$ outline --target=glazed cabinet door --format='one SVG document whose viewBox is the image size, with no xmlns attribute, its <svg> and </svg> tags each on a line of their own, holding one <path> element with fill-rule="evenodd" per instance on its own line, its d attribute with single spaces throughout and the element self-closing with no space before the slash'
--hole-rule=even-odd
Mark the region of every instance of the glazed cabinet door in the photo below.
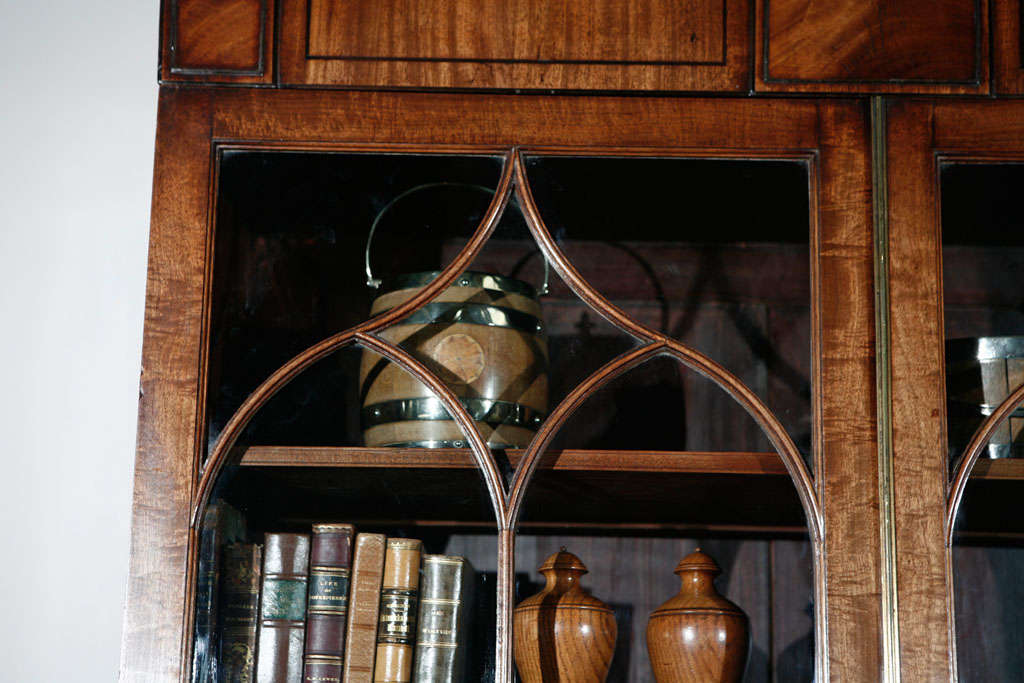
<svg viewBox="0 0 1024 683">
<path fill-rule="evenodd" d="M 893 389 L 894 501 L 900 634 L 903 680 L 1014 681 L 1022 667 L 1020 641 L 1024 625 L 1019 576 L 1024 565 L 1018 509 L 1024 474 L 1021 467 L 1024 390 L 1024 302 L 1018 280 L 1024 269 L 1024 216 L 1018 196 L 1024 181 L 1024 108 L 1017 102 L 936 103 L 916 101 L 889 104 L 888 139 L 889 262 Z"/>
<path fill-rule="evenodd" d="M 739 667 L 744 681 L 879 680 L 883 670 L 882 537 L 875 401 L 875 345 L 869 113 L 865 102 L 611 98 L 166 88 L 161 92 L 132 553 L 122 673 L 124 680 L 224 681 L 228 667 L 246 666 L 244 646 L 225 642 L 224 585 L 240 549 L 250 555 L 274 533 L 308 534 L 314 523 L 351 523 L 361 532 L 421 540 L 426 554 L 468 558 L 476 591 L 464 680 L 531 683 L 536 667 L 593 667 L 611 681 L 647 682 L 683 652 L 682 646 L 655 648 L 669 660 L 649 657 L 646 634 L 651 613 L 681 590 L 673 571 L 706 573 L 718 565 L 717 591 L 746 613 L 751 647 Z M 580 609 L 601 619 L 578 632 L 601 641 L 545 644 L 535 613 L 548 603 L 543 572 L 578 574 L 586 567 Z M 348 650 L 358 661 L 374 662 L 373 634 Z M 563 653 L 535 666 L 542 651 Z M 715 659 L 709 644 L 696 657 Z"/>
</svg>

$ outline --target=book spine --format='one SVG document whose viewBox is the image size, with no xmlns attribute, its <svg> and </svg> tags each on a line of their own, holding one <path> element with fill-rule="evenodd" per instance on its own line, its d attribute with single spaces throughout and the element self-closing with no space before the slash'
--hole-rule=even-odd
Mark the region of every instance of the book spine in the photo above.
<svg viewBox="0 0 1024 683">
<path fill-rule="evenodd" d="M 415 637 L 422 543 L 417 539 L 388 539 L 380 597 L 380 612 L 377 635 L 377 645 L 374 669 L 374 683 L 410 683 Z"/>
<path fill-rule="evenodd" d="M 319 524 L 313 526 L 311 547 L 306 624 L 303 679 L 305 683 L 341 683 L 346 622 L 349 595 L 351 560 L 351 549 L 354 527 L 346 524 Z"/>
<path fill-rule="evenodd" d="M 462 681 L 467 649 L 468 621 L 473 595 L 473 571 L 470 563 L 463 557 L 436 555 L 425 555 L 423 561 L 413 679 L 413 683 L 455 683 Z"/>
<path fill-rule="evenodd" d="M 192 679 L 195 683 L 210 683 L 217 680 L 218 618 L 218 589 L 222 548 L 228 543 L 244 540 L 245 520 L 236 509 L 221 500 L 209 504 L 203 519 L 198 560 L 193 656 Z"/>
<path fill-rule="evenodd" d="M 239 543 L 226 546 L 222 558 L 221 601 L 220 606 L 221 623 L 218 672 L 221 683 L 250 683 L 254 680 L 255 658 L 262 562 L 262 546 Z"/>
<path fill-rule="evenodd" d="M 348 620 L 346 627 L 346 647 L 344 655 L 343 683 L 372 683 L 381 587 L 383 572 L 386 541 L 384 535 L 359 533 L 355 541 Z"/>
<path fill-rule="evenodd" d="M 260 609 L 260 623 L 258 637 L 256 679 L 258 683 L 301 683 L 310 543 L 309 535 L 285 533 L 267 533 L 265 537 Z"/>
</svg>

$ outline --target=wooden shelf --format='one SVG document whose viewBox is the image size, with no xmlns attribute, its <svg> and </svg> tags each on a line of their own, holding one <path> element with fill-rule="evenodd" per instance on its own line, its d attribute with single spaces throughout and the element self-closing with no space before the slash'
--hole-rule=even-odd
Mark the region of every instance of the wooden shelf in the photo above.
<svg viewBox="0 0 1024 683">
<path fill-rule="evenodd" d="M 543 457 L 540 467 L 557 471 L 590 472 L 625 472 L 754 475 L 787 475 L 785 468 L 777 453 L 770 452 L 679 452 L 657 451 L 569 450 L 547 452 Z M 436 469 L 474 469 L 476 465 L 470 449 L 377 448 L 355 447 L 307 447 L 253 446 L 246 451 L 241 461 L 241 466 L 278 467 L 393 468 Z M 516 467 L 522 457 L 523 450 L 508 450 L 505 454 L 511 466 Z"/>
<path fill-rule="evenodd" d="M 1010 542 L 1018 544 L 1024 541 L 1024 518 L 1019 514 L 1020 500 L 1024 493 L 1024 459 L 979 459 L 974 466 L 959 509 L 956 533 L 957 542 L 991 543 L 1000 544 Z"/>
<path fill-rule="evenodd" d="M 802 508 L 782 461 L 775 452 L 697 452 L 568 450 L 547 452 L 530 483 L 519 527 L 537 533 L 575 532 L 593 534 L 677 535 L 722 534 L 803 536 L 806 532 Z M 272 528 L 331 518 L 359 522 L 365 526 L 404 529 L 494 529 L 494 517 L 484 483 L 469 449 L 398 449 L 390 448 L 253 446 L 244 453 L 239 467 L 226 477 L 224 495 Z M 522 457 L 521 449 L 495 454 L 507 482 Z"/>
<path fill-rule="evenodd" d="M 1024 481 L 1024 459 L 1004 458 L 1006 459 L 979 459 L 974 466 L 970 475 L 970 479 Z"/>
</svg>

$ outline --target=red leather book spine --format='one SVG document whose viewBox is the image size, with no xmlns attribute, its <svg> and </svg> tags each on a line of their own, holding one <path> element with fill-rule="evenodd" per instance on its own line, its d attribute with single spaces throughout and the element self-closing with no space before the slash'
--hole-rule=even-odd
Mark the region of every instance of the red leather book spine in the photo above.
<svg viewBox="0 0 1024 683">
<path fill-rule="evenodd" d="M 319 524 L 313 526 L 306 622 L 306 632 L 303 677 L 304 683 L 340 683 L 342 674 L 346 624 L 348 608 L 351 562 L 351 550 L 354 528 L 347 524 Z"/>
</svg>

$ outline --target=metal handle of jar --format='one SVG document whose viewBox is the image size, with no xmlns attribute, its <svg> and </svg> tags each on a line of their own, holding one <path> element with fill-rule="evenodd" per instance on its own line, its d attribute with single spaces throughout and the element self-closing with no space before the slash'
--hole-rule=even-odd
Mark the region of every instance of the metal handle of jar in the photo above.
<svg viewBox="0 0 1024 683">
<path fill-rule="evenodd" d="M 441 187 L 454 187 L 475 189 L 484 192 L 493 197 L 496 190 L 484 186 L 467 183 L 442 181 L 418 185 L 404 191 L 389 201 L 377 214 L 372 223 L 369 231 L 365 250 L 364 261 L 366 276 L 366 282 L 369 287 L 376 289 L 382 284 L 382 280 L 373 276 L 370 260 L 371 244 L 378 225 L 385 214 L 397 203 L 408 196 L 423 190 Z M 542 255 L 544 266 L 544 277 L 541 287 L 538 291 L 538 296 L 546 295 L 549 291 L 549 263 Z"/>
</svg>

